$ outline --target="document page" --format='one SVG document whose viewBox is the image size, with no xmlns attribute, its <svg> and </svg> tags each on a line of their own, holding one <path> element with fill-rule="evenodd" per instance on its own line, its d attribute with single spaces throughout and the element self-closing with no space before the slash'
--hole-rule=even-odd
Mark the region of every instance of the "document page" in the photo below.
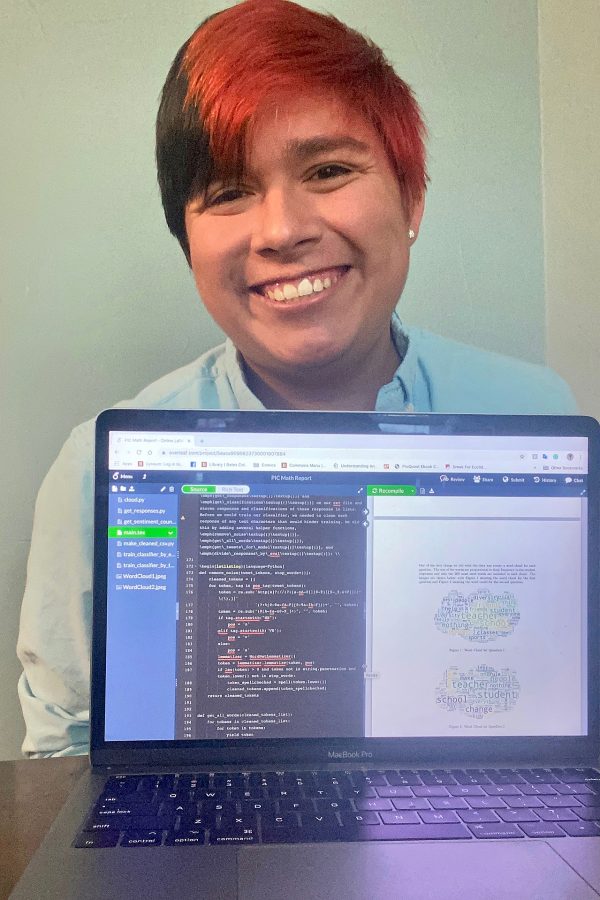
<svg viewBox="0 0 600 900">
<path fill-rule="evenodd" d="M 371 734 L 377 736 L 577 735 L 585 732 L 585 653 L 582 636 L 585 591 L 582 582 L 582 502 L 578 498 L 482 497 L 384 497 L 373 500 L 372 543 L 373 581 L 370 648 Z"/>
</svg>

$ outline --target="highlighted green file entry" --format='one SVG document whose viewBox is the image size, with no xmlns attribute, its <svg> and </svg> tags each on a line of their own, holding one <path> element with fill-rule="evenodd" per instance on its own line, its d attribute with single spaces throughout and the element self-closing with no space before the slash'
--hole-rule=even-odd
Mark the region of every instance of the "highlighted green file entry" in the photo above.
<svg viewBox="0 0 600 900">
<path fill-rule="evenodd" d="M 178 527 L 132 527 L 112 526 L 108 528 L 108 538 L 177 538 L 178 531 Z"/>
<path fill-rule="evenodd" d="M 181 489 L 183 493 L 216 493 L 216 485 L 194 484 L 184 484 Z"/>
<path fill-rule="evenodd" d="M 413 485 L 367 485 L 367 495 L 374 496 L 412 496 L 416 495 L 417 491 L 416 487 Z"/>
</svg>

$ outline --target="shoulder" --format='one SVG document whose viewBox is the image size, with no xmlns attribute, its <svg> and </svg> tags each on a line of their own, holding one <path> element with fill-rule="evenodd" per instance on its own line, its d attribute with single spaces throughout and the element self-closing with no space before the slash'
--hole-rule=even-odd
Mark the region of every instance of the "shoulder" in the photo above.
<svg viewBox="0 0 600 900">
<path fill-rule="evenodd" d="M 420 370 L 427 381 L 434 411 L 521 414 L 574 414 L 577 408 L 572 392 L 564 380 L 549 368 L 478 348 L 434 334 L 419 328 L 406 328 L 410 344 L 417 357 Z"/>
<path fill-rule="evenodd" d="M 115 408 L 207 408 L 232 408 L 236 406 L 225 367 L 225 343 L 206 352 L 196 360 L 165 375 L 147 386 L 134 397 L 115 404 Z M 71 432 L 51 470 L 72 474 L 80 470 L 83 478 L 89 480 L 88 491 L 92 487 L 89 473 L 93 465 L 95 417 L 76 426 Z"/>
<path fill-rule="evenodd" d="M 223 382 L 228 382 L 225 364 L 225 355 L 226 345 L 224 343 L 207 351 L 194 361 L 167 374 L 147 386 L 134 397 L 116 404 L 117 407 L 148 408 L 218 408 L 222 406 L 220 395 Z"/>
</svg>

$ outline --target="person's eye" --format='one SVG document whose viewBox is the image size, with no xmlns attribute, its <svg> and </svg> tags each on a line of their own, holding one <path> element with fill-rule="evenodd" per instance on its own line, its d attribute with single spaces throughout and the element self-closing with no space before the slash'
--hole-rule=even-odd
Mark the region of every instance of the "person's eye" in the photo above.
<svg viewBox="0 0 600 900">
<path fill-rule="evenodd" d="M 339 164 L 328 164 L 321 166 L 314 171 L 311 176 L 311 180 L 318 181 L 325 181 L 337 178 L 348 174 L 352 171 L 349 167 Z"/>
<path fill-rule="evenodd" d="M 210 207 L 224 205 L 235 201 L 245 196 L 245 192 L 240 188 L 231 187 L 217 191 L 207 196 L 205 206 Z"/>
</svg>

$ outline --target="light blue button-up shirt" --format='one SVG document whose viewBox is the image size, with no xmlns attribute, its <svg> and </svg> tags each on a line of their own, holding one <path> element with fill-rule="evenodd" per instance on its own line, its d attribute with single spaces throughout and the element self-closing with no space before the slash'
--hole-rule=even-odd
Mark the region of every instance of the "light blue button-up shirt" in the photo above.
<svg viewBox="0 0 600 900">
<path fill-rule="evenodd" d="M 17 651 L 23 667 L 18 690 L 27 729 L 22 749 L 27 756 L 61 756 L 87 753 L 89 746 L 89 662 L 91 635 L 93 511 L 94 419 L 75 428 L 42 484 L 36 504 L 30 556 Z M 576 405 L 568 386 L 551 370 L 461 344 L 416 328 L 404 328 L 394 314 L 391 333 L 403 359 L 391 382 L 379 389 L 376 410 L 458 413 L 575 414 Z M 158 380 L 122 406 L 135 408 L 258 409 L 265 408 L 247 386 L 238 354 L 229 340 L 192 363 Z"/>
</svg>

